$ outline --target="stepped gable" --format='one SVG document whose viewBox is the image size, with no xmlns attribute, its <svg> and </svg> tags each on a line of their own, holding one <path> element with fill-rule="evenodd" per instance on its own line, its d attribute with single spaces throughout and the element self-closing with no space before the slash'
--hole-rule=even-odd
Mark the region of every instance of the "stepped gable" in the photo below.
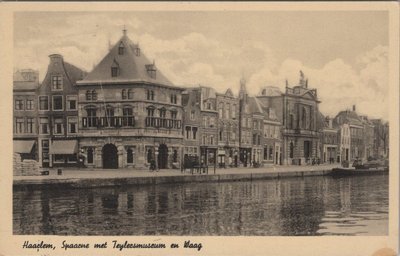
<svg viewBox="0 0 400 256">
<path fill-rule="evenodd" d="M 124 29 L 124 34 L 94 69 L 81 81 L 77 84 L 98 84 L 102 83 L 107 84 L 118 84 L 130 82 L 144 82 L 169 86 L 174 86 L 156 67 L 155 63 L 150 61 L 141 51 L 138 44 L 134 44 L 128 37 Z M 113 78 L 111 71 L 111 67 L 118 67 L 119 71 L 117 76 Z M 119 53 L 120 47 L 123 47 L 122 54 Z M 155 73 L 151 74 L 152 70 Z"/>
</svg>

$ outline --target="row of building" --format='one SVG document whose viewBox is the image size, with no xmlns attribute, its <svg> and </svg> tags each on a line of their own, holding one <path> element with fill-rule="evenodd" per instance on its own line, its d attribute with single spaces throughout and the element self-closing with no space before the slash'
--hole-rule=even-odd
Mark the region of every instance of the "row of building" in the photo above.
<svg viewBox="0 0 400 256">
<path fill-rule="evenodd" d="M 151 162 L 155 162 L 158 168 L 180 168 L 187 159 L 197 159 L 198 163 L 226 167 L 292 164 L 300 165 L 327 162 L 339 162 L 388 156 L 388 124 L 379 119 L 371 119 L 357 114 L 356 109 L 342 111 L 334 118 L 324 117 L 320 112 L 317 90 L 308 87 L 308 81 L 301 71 L 298 85 L 290 86 L 286 83 L 285 92 L 271 86 L 263 88 L 258 95 L 249 95 L 244 78 L 237 83 L 240 88 L 237 97 L 230 88 L 224 93 L 216 92 L 212 87 L 200 86 L 190 88 L 177 86 L 170 82 L 142 52 L 139 46 L 130 40 L 125 29 L 122 36 L 101 61 L 88 73 L 65 61 L 60 54 L 49 55 L 50 59 L 45 79 L 39 84 L 39 72 L 29 69 L 16 71 L 14 75 L 14 152 L 20 154 L 22 159 L 36 159 L 42 167 L 73 166 L 83 166 L 95 168 L 147 168 Z"/>
</svg>

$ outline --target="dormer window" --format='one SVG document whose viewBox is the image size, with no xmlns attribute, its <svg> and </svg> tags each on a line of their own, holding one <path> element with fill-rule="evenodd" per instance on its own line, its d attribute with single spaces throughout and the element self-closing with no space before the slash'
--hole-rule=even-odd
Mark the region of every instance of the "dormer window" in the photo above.
<svg viewBox="0 0 400 256">
<path fill-rule="evenodd" d="M 157 71 L 154 61 L 153 64 L 151 64 L 145 65 L 147 72 L 151 78 L 156 79 L 156 71 Z"/>
<path fill-rule="evenodd" d="M 118 53 L 119 55 L 123 55 L 124 53 L 124 49 L 125 49 L 123 44 L 122 41 L 119 45 L 118 49 Z"/>
<path fill-rule="evenodd" d="M 134 46 L 134 53 L 136 56 L 140 56 L 140 51 L 139 44 L 138 44 Z"/>
<path fill-rule="evenodd" d="M 111 67 L 111 75 L 112 77 L 116 77 L 120 75 L 119 74 L 120 71 L 118 62 L 114 59 L 113 63 Z"/>
</svg>

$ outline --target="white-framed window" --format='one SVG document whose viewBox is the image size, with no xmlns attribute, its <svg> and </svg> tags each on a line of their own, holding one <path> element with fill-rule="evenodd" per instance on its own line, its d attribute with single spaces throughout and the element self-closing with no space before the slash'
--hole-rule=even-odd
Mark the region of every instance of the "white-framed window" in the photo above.
<svg viewBox="0 0 400 256">
<path fill-rule="evenodd" d="M 15 132 L 16 134 L 20 134 L 24 132 L 24 118 L 16 118 L 15 121 Z"/>
<path fill-rule="evenodd" d="M 62 111 L 63 109 L 63 96 L 61 95 L 53 95 L 52 98 L 53 107 L 52 107 L 54 111 Z"/>
<path fill-rule="evenodd" d="M 14 109 L 17 110 L 24 110 L 24 101 L 21 99 L 16 99 L 15 102 Z"/>
<path fill-rule="evenodd" d="M 32 99 L 27 99 L 26 102 L 26 110 L 34 110 L 34 100 Z"/>
<path fill-rule="evenodd" d="M 71 134 L 76 134 L 78 129 L 78 125 L 77 124 L 78 122 L 77 117 L 68 117 L 67 122 L 68 120 L 68 133 Z"/>
<path fill-rule="evenodd" d="M 61 75 L 53 75 L 52 77 L 51 75 L 52 90 L 57 90 L 55 91 L 62 90 L 63 90 L 63 80 Z"/>
<path fill-rule="evenodd" d="M 66 96 L 66 98 L 67 110 L 77 110 L 77 96 L 73 96 L 70 95 Z"/>
<path fill-rule="evenodd" d="M 63 134 L 63 119 L 61 118 L 55 118 L 54 121 L 54 134 Z"/>
<path fill-rule="evenodd" d="M 34 118 L 28 117 L 27 120 L 27 125 L 26 127 L 27 133 L 32 134 L 34 131 Z"/>
<path fill-rule="evenodd" d="M 40 120 L 40 134 L 48 134 L 49 132 L 49 122 L 47 117 L 41 117 Z"/>
</svg>

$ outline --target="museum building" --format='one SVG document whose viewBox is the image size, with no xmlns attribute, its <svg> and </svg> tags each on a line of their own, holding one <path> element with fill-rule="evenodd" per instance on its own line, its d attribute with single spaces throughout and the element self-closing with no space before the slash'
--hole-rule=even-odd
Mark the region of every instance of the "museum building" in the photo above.
<svg viewBox="0 0 400 256">
<path fill-rule="evenodd" d="M 127 31 L 123 29 L 123 35 L 105 56 L 83 80 L 77 82 L 79 102 L 79 125 L 80 149 L 84 159 L 85 166 L 90 167 L 114 169 L 119 168 L 147 168 L 152 162 L 160 169 L 178 167 L 181 160 L 183 143 L 182 126 L 183 110 L 181 102 L 182 93 L 184 89 L 173 85 L 157 68 L 154 61 L 149 61 L 140 49 L 139 45 L 132 42 L 127 35 Z"/>
</svg>

